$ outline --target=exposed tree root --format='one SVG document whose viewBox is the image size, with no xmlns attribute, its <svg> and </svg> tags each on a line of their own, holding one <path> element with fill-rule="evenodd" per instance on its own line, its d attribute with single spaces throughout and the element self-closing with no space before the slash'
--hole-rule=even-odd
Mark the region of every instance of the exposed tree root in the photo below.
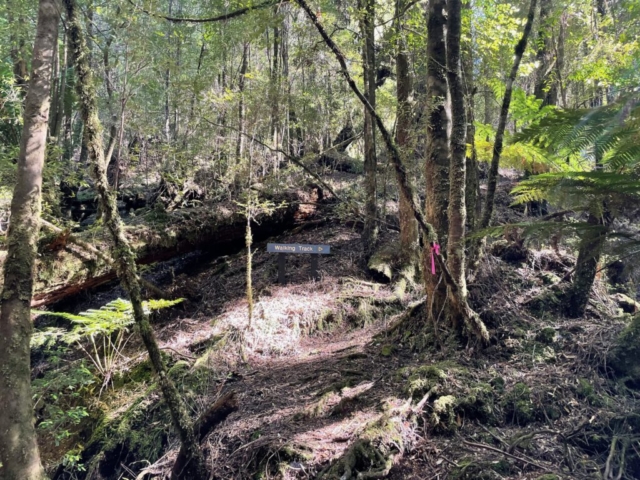
<svg viewBox="0 0 640 480">
<path fill-rule="evenodd" d="M 227 416 L 238 409 L 238 404 L 234 393 L 229 393 L 221 398 L 216 402 L 204 413 L 198 419 L 193 427 L 197 442 L 201 442 L 214 429 L 227 418 Z M 172 470 L 171 477 L 172 480 L 185 479 L 183 472 L 187 466 L 188 454 L 184 448 L 181 448 Z"/>
</svg>

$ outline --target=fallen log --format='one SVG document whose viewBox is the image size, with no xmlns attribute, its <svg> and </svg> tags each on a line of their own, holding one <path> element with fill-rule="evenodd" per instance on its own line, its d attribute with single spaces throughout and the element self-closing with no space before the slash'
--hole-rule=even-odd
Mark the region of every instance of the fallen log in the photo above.
<svg viewBox="0 0 640 480">
<path fill-rule="evenodd" d="M 142 265 L 170 259 L 197 249 L 215 250 L 223 254 L 239 250 L 244 244 L 246 221 L 241 207 L 231 202 L 226 202 L 170 211 L 154 210 L 126 220 L 126 232 L 137 253 L 137 262 Z M 68 231 L 49 229 L 54 235 L 44 236 L 41 240 L 35 272 L 33 307 L 39 307 L 59 301 L 69 296 L 104 284 L 116 278 L 110 259 L 107 255 L 95 253 L 108 251 L 108 238 L 101 229 L 92 229 L 71 235 Z M 270 201 L 284 206 L 271 215 L 260 215 L 253 224 L 254 238 L 259 241 L 278 234 L 312 217 L 315 213 L 314 203 L 318 200 L 307 192 L 296 190 L 273 196 Z"/>
</svg>

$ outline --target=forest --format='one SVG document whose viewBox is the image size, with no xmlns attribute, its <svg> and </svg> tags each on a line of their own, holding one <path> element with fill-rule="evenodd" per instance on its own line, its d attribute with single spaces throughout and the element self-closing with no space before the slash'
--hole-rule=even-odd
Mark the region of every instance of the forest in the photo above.
<svg viewBox="0 0 640 480">
<path fill-rule="evenodd" d="M 640 480 L 640 270 L 640 80 L 640 1 L 623 0 L 1 0 L 0 17 L 0 480 L 355 480 L 359 479 L 426 480 Z"/>
</svg>

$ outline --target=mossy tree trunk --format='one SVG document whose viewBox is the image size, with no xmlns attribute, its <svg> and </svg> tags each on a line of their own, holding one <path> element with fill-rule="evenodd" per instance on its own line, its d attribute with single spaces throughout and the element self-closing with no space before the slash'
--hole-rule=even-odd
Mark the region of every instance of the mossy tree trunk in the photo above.
<svg viewBox="0 0 640 480">
<path fill-rule="evenodd" d="M 434 0 L 429 2 L 428 11 L 427 40 L 427 89 L 428 95 L 427 156 L 425 166 L 426 196 L 426 217 L 428 222 L 432 224 L 440 240 L 441 248 L 446 251 L 448 228 L 449 168 L 449 143 L 448 134 L 449 116 L 446 105 L 447 95 L 446 61 L 445 18 L 446 0 Z M 431 320 L 436 320 L 445 305 L 446 299 L 446 286 L 439 274 L 433 275 L 430 263 L 432 256 L 430 243 L 426 243 L 423 256 L 426 293 L 430 307 L 426 312 Z"/>
<path fill-rule="evenodd" d="M 364 107 L 364 163 L 365 185 L 365 214 L 363 234 L 362 238 L 366 257 L 368 258 L 373 252 L 377 243 L 378 231 L 377 206 L 377 164 L 375 140 L 375 126 L 373 118 L 369 111 Z M 364 40 L 362 48 L 363 71 L 365 95 L 370 105 L 375 109 L 376 101 L 376 81 L 375 42 L 375 0 L 360 0 L 359 5 L 362 17 L 361 24 L 362 35 Z"/>
<path fill-rule="evenodd" d="M 613 220 L 611 215 L 606 209 L 600 217 L 593 214 L 589 214 L 588 221 L 590 228 L 584 235 L 580 241 L 578 257 L 572 283 L 567 295 L 566 314 L 572 318 L 576 318 L 583 315 L 587 306 L 591 290 L 596 277 L 597 269 L 607 238 L 607 234 Z"/>
<path fill-rule="evenodd" d="M 32 70 L 25 102 L 24 119 L 16 179 L 11 207 L 11 221 L 7 237 L 8 251 L 4 269 L 4 281 L 0 314 L 0 403 L 3 409 L 0 419 L 0 480 L 38 480 L 46 478 L 40 460 L 35 430 L 31 387 L 30 344 L 32 329 L 30 306 L 33 290 L 33 276 L 41 209 L 42 172 L 44 163 L 51 96 L 51 76 L 59 23 L 57 7 L 55 0 L 40 0 L 33 55 Z"/>
<path fill-rule="evenodd" d="M 467 231 L 474 231 L 481 207 L 479 191 L 480 184 L 479 179 L 479 171 L 477 153 L 475 142 L 475 96 L 476 90 L 473 70 L 474 66 L 473 44 L 471 36 L 470 20 L 468 25 L 466 22 L 463 26 L 469 33 L 466 35 L 467 39 L 462 44 L 461 60 L 463 80 L 463 84 L 466 100 L 466 108 L 467 136 L 466 141 L 469 146 L 466 162 L 466 188 L 465 199 L 467 214 Z M 471 1 L 464 1 L 463 8 L 469 12 L 463 17 L 471 18 Z"/>
<path fill-rule="evenodd" d="M 535 75 L 534 94 L 537 98 L 543 100 L 542 105 L 556 105 L 558 96 L 558 79 L 555 78 L 553 71 L 555 61 L 554 56 L 554 47 L 551 29 L 554 20 L 551 14 L 552 6 L 552 0 L 540 0 L 540 5 L 539 22 L 537 43 L 538 47 L 536 54 L 536 62 L 538 65 Z"/>
<path fill-rule="evenodd" d="M 155 336 L 143 308 L 141 293 L 134 253 L 124 233 L 123 225 L 118 212 L 114 193 L 109 189 L 102 138 L 102 128 L 98 116 L 96 95 L 92 72 L 88 59 L 88 52 L 77 9 L 74 0 L 64 0 L 71 48 L 74 58 L 74 64 L 78 78 L 76 84 L 81 114 L 85 127 L 85 136 L 91 173 L 95 183 L 95 188 L 102 211 L 103 220 L 113 242 L 112 253 L 117 274 L 123 286 L 129 295 L 137 329 L 149 354 L 150 361 L 158 377 L 159 385 L 177 431 L 184 451 L 188 460 L 178 478 L 191 479 L 206 479 L 207 474 L 199 444 L 196 440 L 186 407 L 179 395 L 177 388 L 168 376 Z"/>
<path fill-rule="evenodd" d="M 401 18 L 406 6 L 406 0 L 396 0 L 396 15 L 397 19 L 396 30 L 397 40 L 396 69 L 397 85 L 396 89 L 397 99 L 397 116 L 396 141 L 406 167 L 410 169 L 410 153 L 413 149 L 410 134 L 412 120 L 411 115 L 411 107 L 409 99 L 412 91 L 412 84 L 408 57 L 406 49 L 406 43 L 403 37 Z M 410 200 L 400 188 L 399 198 L 400 247 L 404 261 L 411 262 L 415 260 L 418 243 L 418 234 L 416 221 L 414 217 Z"/>
<path fill-rule="evenodd" d="M 449 229 L 447 248 L 447 262 L 452 275 L 460 289 L 462 296 L 466 298 L 467 293 L 466 284 L 465 238 L 466 218 L 466 205 L 465 201 L 466 181 L 466 142 L 467 132 L 465 94 L 461 71 L 461 50 L 462 4 L 461 0 L 448 0 L 447 53 L 447 74 L 449 86 L 451 105 L 451 117 L 452 123 L 450 141 L 449 185 L 450 185 L 448 213 Z M 458 312 L 452 312 L 454 324 L 461 325 Z"/>
</svg>

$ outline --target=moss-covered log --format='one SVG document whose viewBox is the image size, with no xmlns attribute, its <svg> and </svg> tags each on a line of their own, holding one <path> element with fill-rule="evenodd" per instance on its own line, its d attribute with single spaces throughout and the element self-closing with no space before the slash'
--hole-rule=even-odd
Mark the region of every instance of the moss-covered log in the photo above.
<svg viewBox="0 0 640 480">
<path fill-rule="evenodd" d="M 221 255 L 243 246 L 246 224 L 242 209 L 233 203 L 219 203 L 168 212 L 160 210 L 147 212 L 144 216 L 130 217 L 124 229 L 136 253 L 138 264 L 149 264 L 165 260 L 200 248 L 218 251 Z M 66 297 L 103 284 L 115 279 L 116 275 L 111 264 L 69 240 L 69 232 L 50 234 L 41 239 L 39 247 L 40 254 L 36 263 L 35 290 L 32 306 L 37 307 L 53 303 Z M 252 227 L 256 241 L 262 240 L 285 230 L 311 217 L 315 212 L 313 205 L 308 205 L 315 200 L 303 191 L 291 191 L 271 198 L 276 203 L 285 202 L 286 206 L 269 216 L 258 217 Z M 110 242 L 105 231 L 92 229 L 72 236 L 106 253 Z"/>
</svg>

